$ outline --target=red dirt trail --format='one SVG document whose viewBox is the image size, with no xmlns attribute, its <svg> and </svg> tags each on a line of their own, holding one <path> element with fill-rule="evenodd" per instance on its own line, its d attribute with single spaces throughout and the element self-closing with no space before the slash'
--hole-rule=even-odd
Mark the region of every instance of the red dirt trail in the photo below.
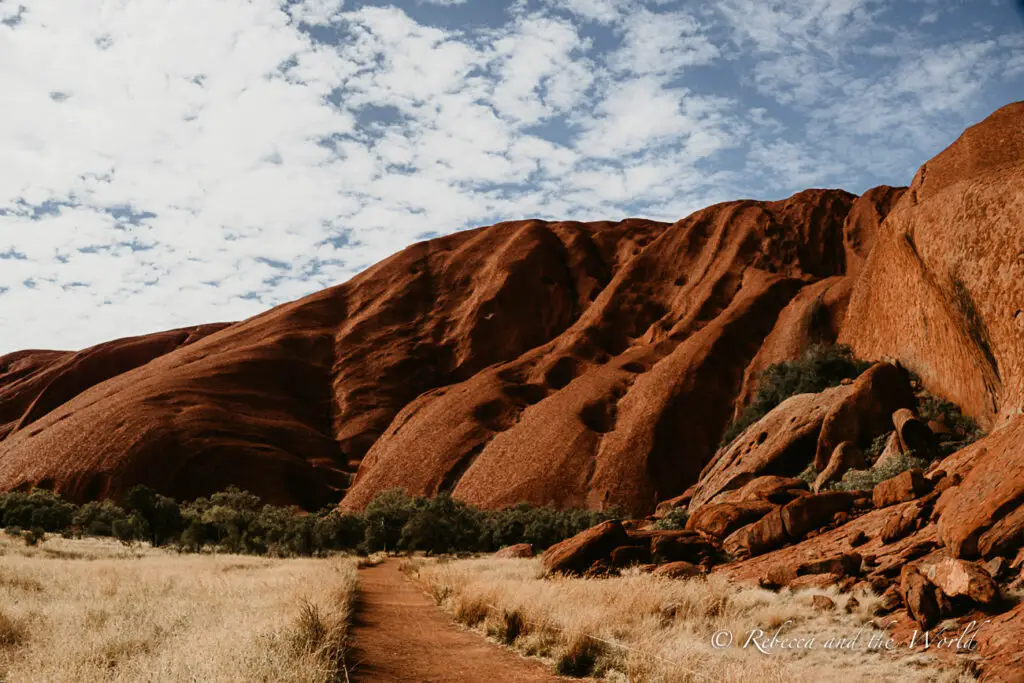
<svg viewBox="0 0 1024 683">
<path fill-rule="evenodd" d="M 360 601 L 354 624 L 354 648 L 348 658 L 351 681 L 467 682 L 514 681 L 518 683 L 544 683 L 567 680 L 551 673 L 543 663 L 523 658 L 486 640 L 482 636 L 461 629 L 442 613 L 423 591 L 399 571 L 398 562 L 393 560 L 360 571 Z"/>
</svg>

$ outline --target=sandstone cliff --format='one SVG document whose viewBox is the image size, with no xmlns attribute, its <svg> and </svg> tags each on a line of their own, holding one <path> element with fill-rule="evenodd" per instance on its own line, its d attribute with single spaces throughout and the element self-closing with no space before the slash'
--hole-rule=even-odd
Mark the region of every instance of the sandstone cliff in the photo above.
<svg viewBox="0 0 1024 683">
<path fill-rule="evenodd" d="M 723 429 L 754 392 L 757 374 L 771 363 L 795 357 L 811 342 L 839 340 L 867 359 L 895 358 L 919 375 L 932 392 L 955 401 L 987 428 L 1000 428 L 961 463 L 964 502 L 989 496 L 971 492 L 971 471 L 989 461 L 1012 473 L 1020 469 L 1012 423 L 1024 405 L 1024 103 L 995 112 L 921 169 L 908 190 L 880 186 L 859 197 L 837 190 L 809 190 L 778 202 L 735 201 L 706 208 L 673 224 L 639 220 L 591 223 L 518 221 L 467 231 L 411 246 L 343 284 L 242 322 L 114 342 L 78 353 L 25 352 L 0 358 L 0 489 L 47 485 L 77 500 L 116 494 L 139 481 L 177 497 L 193 497 L 237 483 L 275 502 L 362 507 L 379 491 L 399 485 L 416 494 L 444 491 L 481 506 L 501 506 L 521 501 L 620 508 L 643 514 L 694 484 L 715 455 Z M 972 550 L 980 537 L 1019 504 L 1024 488 L 1015 474 L 991 503 L 941 535 Z"/>
</svg>

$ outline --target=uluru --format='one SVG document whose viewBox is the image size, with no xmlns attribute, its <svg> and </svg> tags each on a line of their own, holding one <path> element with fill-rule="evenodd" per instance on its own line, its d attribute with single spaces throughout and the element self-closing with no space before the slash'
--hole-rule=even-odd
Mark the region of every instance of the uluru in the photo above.
<svg viewBox="0 0 1024 683">
<path fill-rule="evenodd" d="M 217 323 L 111 342 L 78 352 L 24 351 L 0 357 L 0 489 L 46 487 L 76 501 L 117 496 L 138 482 L 178 498 L 196 498 L 235 483 L 271 501 L 315 508 L 332 503 L 356 510 L 394 486 L 427 496 L 443 492 L 486 509 L 523 502 L 647 513 L 696 484 L 717 455 L 723 432 L 753 395 L 759 372 L 816 344 L 846 344 L 859 359 L 893 362 L 915 374 L 927 391 L 956 403 L 990 435 L 953 457 L 964 482 L 948 494 L 960 498 L 950 542 L 1013 513 L 1023 494 L 1017 440 L 1024 398 L 1024 102 L 997 110 L 923 165 L 907 188 L 880 186 L 858 196 L 840 190 L 810 189 L 779 201 L 739 200 L 713 205 L 671 224 L 639 219 L 597 222 L 510 221 L 416 243 L 342 284 L 243 321 Z M 804 463 L 792 458 L 772 475 L 796 476 Z M 980 472 L 1001 471 L 998 483 Z"/>
</svg>

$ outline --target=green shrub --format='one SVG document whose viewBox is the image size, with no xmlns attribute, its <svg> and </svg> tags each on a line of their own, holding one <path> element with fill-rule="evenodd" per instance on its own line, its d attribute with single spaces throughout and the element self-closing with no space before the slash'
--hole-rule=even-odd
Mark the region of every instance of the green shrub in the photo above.
<svg viewBox="0 0 1024 683">
<path fill-rule="evenodd" d="M 875 437 L 869 447 L 864 450 L 865 459 L 870 463 L 874 463 L 883 453 L 888 441 L 894 430 L 891 430 Z"/>
<path fill-rule="evenodd" d="M 179 503 L 144 486 L 136 486 L 125 496 L 123 508 L 109 500 L 89 502 L 77 507 L 49 491 L 0 493 L 0 513 L 9 534 L 24 538 L 21 529 L 26 528 L 71 535 L 112 536 L 126 544 L 145 539 L 156 545 L 174 543 L 180 551 L 197 552 L 210 545 L 227 552 L 281 556 L 307 556 L 336 551 L 422 551 L 430 553 L 489 552 L 510 544 L 529 543 L 540 551 L 618 514 L 614 511 L 565 510 L 521 504 L 502 510 L 481 510 L 442 494 L 434 498 L 410 497 L 400 490 L 384 491 L 373 500 L 363 513 L 343 513 L 333 508 L 310 514 L 296 508 L 264 505 L 257 495 L 232 487 L 208 497 Z"/>
<path fill-rule="evenodd" d="M 893 457 L 878 467 L 862 470 L 850 470 L 845 473 L 840 481 L 834 482 L 828 487 L 832 490 L 850 491 L 863 490 L 871 490 L 878 484 L 911 469 L 926 469 L 931 463 L 927 460 L 909 453 Z"/>
<path fill-rule="evenodd" d="M 80 535 L 101 536 L 113 536 L 113 523 L 118 520 L 125 520 L 128 516 L 124 509 L 109 500 L 92 501 L 79 506 L 73 515 L 71 523 L 78 531 Z"/>
<path fill-rule="evenodd" d="M 0 526 L 29 528 L 38 527 L 48 532 L 58 532 L 70 526 L 76 506 L 63 500 L 59 494 L 43 489 L 37 489 L 29 492 L 13 492 L 0 496 Z"/>
<path fill-rule="evenodd" d="M 26 545 L 29 546 L 36 546 L 40 541 L 45 539 L 45 532 L 42 528 L 38 526 L 24 532 L 22 536 Z"/>
<path fill-rule="evenodd" d="M 812 462 L 802 471 L 795 477 L 808 484 L 808 486 L 813 486 L 820 473 L 818 471 Z"/>
<path fill-rule="evenodd" d="M 313 524 L 313 538 L 315 547 L 321 550 L 341 550 L 355 548 L 361 544 L 365 538 L 366 528 L 364 519 L 361 515 L 351 514 L 343 514 L 334 509 L 320 512 Z"/>
<path fill-rule="evenodd" d="M 137 485 L 128 492 L 124 502 L 125 510 L 135 516 L 138 536 L 148 538 L 153 546 L 160 546 L 176 539 L 184 528 L 182 516 L 177 502 L 170 498 L 159 494 L 144 485 Z"/>
<path fill-rule="evenodd" d="M 660 519 L 653 525 L 655 529 L 666 530 L 678 530 L 685 529 L 688 518 L 688 509 L 680 507 L 671 509 L 665 516 Z"/>
<path fill-rule="evenodd" d="M 956 404 L 934 396 L 930 394 L 926 394 L 919 399 L 918 412 L 919 417 L 925 422 L 934 420 L 942 423 L 950 428 L 951 434 L 939 435 L 939 458 L 945 457 L 954 452 L 969 445 L 982 437 L 984 433 L 975 421 L 969 417 L 962 414 L 961 409 Z"/>
<path fill-rule="evenodd" d="M 444 493 L 431 499 L 417 498 L 412 501 L 413 513 L 402 527 L 398 545 L 400 549 L 408 551 L 423 551 L 437 553 L 447 553 L 459 550 L 475 551 L 480 548 L 484 516 L 478 511 Z"/>
<path fill-rule="evenodd" d="M 397 550 L 402 536 L 402 529 L 415 513 L 413 501 L 402 489 L 392 489 L 378 494 L 366 508 L 364 512 L 365 526 L 365 548 L 370 552 L 382 550 Z"/>
<path fill-rule="evenodd" d="M 757 391 L 752 401 L 725 431 L 720 445 L 728 445 L 747 428 L 791 396 L 804 393 L 816 393 L 840 384 L 844 379 L 853 379 L 870 367 L 869 363 L 855 358 L 850 348 L 844 345 L 812 345 L 796 360 L 771 365 L 759 375 Z"/>
</svg>

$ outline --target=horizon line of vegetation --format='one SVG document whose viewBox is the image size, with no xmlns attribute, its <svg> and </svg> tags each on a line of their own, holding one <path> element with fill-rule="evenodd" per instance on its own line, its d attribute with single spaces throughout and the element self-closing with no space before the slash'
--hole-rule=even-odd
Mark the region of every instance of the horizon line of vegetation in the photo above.
<svg viewBox="0 0 1024 683">
<path fill-rule="evenodd" d="M 311 514 L 295 508 L 264 504 L 258 496 L 235 487 L 193 501 L 181 502 L 138 484 L 118 503 L 110 499 L 77 504 L 64 500 L 58 493 L 45 489 L 0 493 L 0 525 L 8 535 L 21 536 L 29 546 L 37 544 L 49 532 L 68 537 L 113 537 L 126 544 L 143 541 L 185 552 L 203 552 L 207 550 L 278 557 L 323 556 L 337 552 L 367 554 L 379 551 L 424 552 L 429 554 L 491 552 L 512 544 L 528 543 L 538 552 L 608 519 L 620 517 L 615 510 L 600 512 L 581 509 L 560 509 L 523 503 L 500 510 L 483 510 L 456 500 L 444 492 L 434 497 L 410 496 L 400 488 L 382 492 L 361 512 L 342 512 L 333 506 Z"/>
</svg>

